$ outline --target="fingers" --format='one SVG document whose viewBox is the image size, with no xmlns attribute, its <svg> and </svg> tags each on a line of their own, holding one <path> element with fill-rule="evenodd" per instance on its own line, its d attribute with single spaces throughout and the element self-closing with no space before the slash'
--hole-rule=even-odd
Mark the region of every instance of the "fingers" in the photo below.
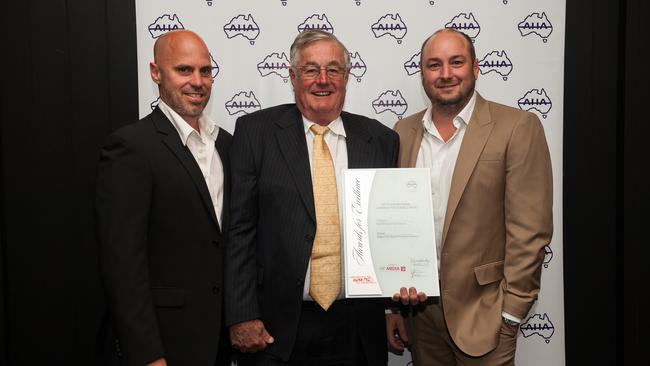
<svg viewBox="0 0 650 366">
<path fill-rule="evenodd" d="M 399 332 L 400 322 L 403 328 L 403 320 L 400 314 L 386 314 L 386 327 L 387 337 L 389 349 L 395 353 L 401 354 L 404 350 L 405 344 L 401 337 Z"/>
<path fill-rule="evenodd" d="M 253 353 L 265 349 L 268 343 L 273 343 L 274 339 L 266 330 L 262 321 L 258 320 L 253 320 L 236 324 L 230 327 L 231 345 L 232 343 L 233 348 L 245 353 Z"/>
<path fill-rule="evenodd" d="M 399 293 L 395 293 L 392 297 L 392 300 L 396 302 L 400 302 L 404 305 L 416 305 L 422 302 L 426 302 L 427 297 L 426 293 L 422 292 L 418 292 L 415 287 L 411 287 L 408 289 L 405 287 L 401 287 Z"/>
</svg>

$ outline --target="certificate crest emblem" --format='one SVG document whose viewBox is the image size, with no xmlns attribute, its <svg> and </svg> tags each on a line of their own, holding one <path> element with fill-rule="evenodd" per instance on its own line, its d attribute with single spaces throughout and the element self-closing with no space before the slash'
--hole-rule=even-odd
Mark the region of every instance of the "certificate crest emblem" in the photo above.
<svg viewBox="0 0 650 366">
<path fill-rule="evenodd" d="M 417 182 L 413 180 L 411 180 L 406 183 L 406 188 L 407 186 L 408 191 L 412 192 L 416 190 L 417 188 Z"/>
</svg>

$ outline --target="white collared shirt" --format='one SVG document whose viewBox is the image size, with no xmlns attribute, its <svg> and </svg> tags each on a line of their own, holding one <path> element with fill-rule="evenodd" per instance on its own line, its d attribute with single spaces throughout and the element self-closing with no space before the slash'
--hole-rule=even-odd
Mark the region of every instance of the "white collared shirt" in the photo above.
<svg viewBox="0 0 650 366">
<path fill-rule="evenodd" d="M 334 163 L 336 178 L 339 203 L 339 214 L 341 241 L 341 246 L 343 245 L 343 221 L 341 208 L 343 207 L 342 196 L 343 171 L 348 168 L 348 161 L 346 141 L 346 133 L 340 116 L 326 126 L 331 129 L 324 135 L 324 140 L 330 151 Z M 312 171 L 313 149 L 313 142 L 315 135 L 310 129 L 315 123 L 302 116 L 309 157 L 310 167 L 310 172 Z M 311 263 L 310 259 L 305 278 L 303 293 L 303 300 L 313 300 L 309 294 Z M 344 293 L 343 268 L 341 265 L 341 290 L 337 298 L 338 299 L 344 298 Z M 341 247 L 341 253 L 344 251 Z"/>
<path fill-rule="evenodd" d="M 423 117 L 422 122 L 425 129 L 416 162 L 416 168 L 429 168 L 431 176 L 431 187 L 434 218 L 434 226 L 436 245 L 436 250 L 438 254 L 438 268 L 440 268 L 440 259 L 442 244 L 442 234 L 453 173 L 461 144 L 475 106 L 476 94 L 475 91 L 467 104 L 453 120 L 453 124 L 457 131 L 445 142 L 432 121 L 431 106 L 428 107 Z"/>
<path fill-rule="evenodd" d="M 219 128 L 216 123 L 209 118 L 206 114 L 202 113 L 199 119 L 199 127 L 200 133 L 195 130 L 177 113 L 160 99 L 159 107 L 171 122 L 178 133 L 183 145 L 188 147 L 199 167 L 202 173 L 209 191 L 215 213 L 220 225 L 222 220 L 223 201 L 224 179 L 223 166 L 217 150 L 215 144 L 219 132 Z"/>
</svg>

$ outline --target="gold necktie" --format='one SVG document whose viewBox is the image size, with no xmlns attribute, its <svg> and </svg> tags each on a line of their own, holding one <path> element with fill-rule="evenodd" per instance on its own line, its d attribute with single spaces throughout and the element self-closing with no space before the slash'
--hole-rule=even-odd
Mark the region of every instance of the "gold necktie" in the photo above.
<svg viewBox="0 0 650 366">
<path fill-rule="evenodd" d="M 315 134 L 313 149 L 312 175 L 314 199 L 316 215 L 317 227 L 311 255 L 310 296 L 326 311 L 340 293 L 341 280 L 340 257 L 340 237 L 338 203 L 335 169 L 330 152 L 324 140 L 324 134 L 329 130 L 328 126 L 312 125 L 311 129 Z"/>
</svg>

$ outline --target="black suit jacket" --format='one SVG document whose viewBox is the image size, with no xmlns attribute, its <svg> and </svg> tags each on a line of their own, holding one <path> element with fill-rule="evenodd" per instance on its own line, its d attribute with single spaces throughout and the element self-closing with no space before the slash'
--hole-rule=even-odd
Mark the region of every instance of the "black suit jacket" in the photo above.
<svg viewBox="0 0 650 366">
<path fill-rule="evenodd" d="M 231 227 L 226 255 L 226 324 L 230 325 L 253 319 L 261 319 L 275 340 L 266 351 L 287 361 L 293 349 L 301 308 L 305 276 L 316 230 L 316 222 L 308 151 L 301 114 L 293 103 L 267 109 L 239 118 L 236 124 L 231 151 L 232 184 Z M 343 112 L 341 116 L 344 124 L 349 168 L 383 168 L 396 166 L 399 147 L 398 137 L 392 130 L 377 121 L 361 116 Z M 385 364 L 387 359 L 383 301 L 361 300 L 355 303 L 366 354 L 371 365 Z"/>
<path fill-rule="evenodd" d="M 188 148 L 183 145 L 176 130 L 160 109 L 156 108 L 152 113 L 136 123 L 120 129 L 109 136 L 101 152 L 96 189 L 96 213 L 101 269 L 107 295 L 110 321 L 106 337 L 113 351 L 105 356 L 129 365 L 142 365 L 164 356 L 170 366 L 213 365 L 217 354 L 222 324 L 223 253 L 226 239 L 223 234 L 228 222 L 229 182 L 229 166 L 228 151 L 232 136 L 222 128 L 219 132 L 216 147 L 224 168 L 225 184 L 222 229 L 217 220 L 205 181 L 199 167 Z"/>
</svg>

